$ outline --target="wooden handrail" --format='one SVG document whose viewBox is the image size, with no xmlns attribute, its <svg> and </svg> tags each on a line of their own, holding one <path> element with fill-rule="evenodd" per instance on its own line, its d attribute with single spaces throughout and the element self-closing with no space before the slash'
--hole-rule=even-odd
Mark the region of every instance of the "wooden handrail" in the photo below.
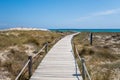
<svg viewBox="0 0 120 80">
<path fill-rule="evenodd" d="M 86 75 L 87 75 L 89 80 L 91 80 L 91 78 L 88 72 L 87 67 L 86 67 L 84 58 L 81 58 L 79 55 L 77 48 L 75 46 L 75 42 L 74 44 L 73 39 L 72 37 L 72 42 L 71 42 L 73 47 L 74 53 L 74 54 L 78 54 L 77 55 L 82 64 L 82 70 L 83 80 L 85 80 Z M 73 56 L 76 57 L 75 55 Z M 76 34 L 78 34 L 77 32 Z"/>
<path fill-rule="evenodd" d="M 40 53 L 44 50 L 42 49 L 46 49 L 44 48 L 48 45 L 46 44 L 42 47 L 43 48 L 39 50 L 32 58 L 34 58 Z"/>
<path fill-rule="evenodd" d="M 21 75 L 26 68 L 29 64 L 31 61 L 29 58 L 28 60 L 18 75 L 15 79 L 16 80 L 18 80 Z M 44 48 L 48 45 L 45 44 L 42 48 L 42 49 L 39 50 L 37 54 L 32 57 L 32 59 L 36 57 L 37 55 L 43 51 L 43 49 L 46 49 Z M 31 74 L 30 72 L 29 74 Z M 29 57 L 30 57 L 30 56 L 29 55 Z M 30 77 L 30 76 L 29 75 L 29 77 Z"/>
<path fill-rule="evenodd" d="M 79 55 L 77 48 L 75 46 L 76 53 L 80 61 L 82 60 L 80 56 Z"/>
<path fill-rule="evenodd" d="M 81 58 L 79 55 L 77 48 L 75 48 L 76 52 L 77 55 L 79 59 L 82 63 L 82 68 L 83 70 L 82 71 L 83 79 L 85 79 L 85 75 L 87 75 L 89 80 L 91 80 L 91 78 L 88 72 L 87 67 L 86 67 L 84 58 Z"/>
<path fill-rule="evenodd" d="M 28 60 L 25 65 L 22 69 L 18 75 L 15 79 L 16 80 L 18 80 L 22 73 L 26 68 L 28 65 L 30 61 L 31 60 Z"/>
<path fill-rule="evenodd" d="M 85 64 L 85 62 L 83 63 L 84 69 L 87 75 L 89 80 L 91 80 L 91 78 L 88 72 L 87 68 Z"/>
<path fill-rule="evenodd" d="M 31 70 L 32 66 L 32 59 L 34 58 L 39 54 L 46 48 L 45 52 L 46 51 L 47 54 L 48 50 L 48 43 L 47 43 L 41 48 L 43 49 L 41 49 L 33 56 L 28 56 L 28 60 L 18 75 L 15 79 L 16 80 L 18 80 L 21 75 L 28 65 L 29 65 L 28 69 L 29 67 L 29 79 L 32 73 L 32 68 Z M 56 39 L 51 43 L 53 44 L 54 43 L 59 39 L 61 39 L 61 37 Z M 30 57 L 31 57 L 31 58 L 30 59 Z"/>
</svg>

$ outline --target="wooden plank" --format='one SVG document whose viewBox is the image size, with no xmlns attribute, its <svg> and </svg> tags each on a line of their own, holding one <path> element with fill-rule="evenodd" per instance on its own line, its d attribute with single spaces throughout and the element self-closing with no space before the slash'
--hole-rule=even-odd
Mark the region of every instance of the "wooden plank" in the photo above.
<svg viewBox="0 0 120 80">
<path fill-rule="evenodd" d="M 55 44 L 53 47 L 48 53 L 39 65 L 38 67 L 32 76 L 30 80 L 82 80 L 82 76 L 81 76 L 77 65 L 73 56 L 73 54 L 71 42 L 72 38 L 75 34 L 71 34 L 73 35 L 69 35 L 65 37 Z"/>
</svg>

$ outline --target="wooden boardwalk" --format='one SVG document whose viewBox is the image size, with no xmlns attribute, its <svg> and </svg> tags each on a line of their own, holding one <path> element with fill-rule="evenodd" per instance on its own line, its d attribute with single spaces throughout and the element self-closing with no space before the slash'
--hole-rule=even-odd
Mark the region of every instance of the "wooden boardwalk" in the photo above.
<svg viewBox="0 0 120 80">
<path fill-rule="evenodd" d="M 79 70 L 73 55 L 72 47 L 71 43 L 72 37 L 76 34 L 71 34 L 73 35 L 69 35 L 65 37 L 56 43 L 53 47 L 48 53 L 39 65 L 37 69 L 35 71 L 30 80 L 82 80 L 82 77 Z"/>
</svg>

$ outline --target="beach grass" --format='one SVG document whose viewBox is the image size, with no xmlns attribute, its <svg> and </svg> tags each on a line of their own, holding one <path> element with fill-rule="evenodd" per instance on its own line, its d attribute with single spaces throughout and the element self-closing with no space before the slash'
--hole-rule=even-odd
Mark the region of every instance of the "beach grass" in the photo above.
<svg viewBox="0 0 120 80">
<path fill-rule="evenodd" d="M 41 49 L 46 42 L 51 43 L 55 40 L 58 39 L 60 39 L 60 37 L 64 37 L 64 36 L 69 33 L 63 33 L 47 31 L 31 30 L 32 31 L 16 30 L 13 30 L 9 31 L 0 31 L 0 54 L 2 54 L 0 58 L 0 72 L 2 72 L 7 71 L 8 73 L 7 74 L 1 73 L 1 75 L 5 76 L 6 79 L 7 77 L 13 80 L 18 74 L 28 59 L 28 56 L 32 54 L 33 55 L 39 50 Z M 33 71 L 34 71 L 37 66 L 41 60 L 42 60 L 45 55 L 45 52 L 42 52 L 37 58 L 37 60 L 34 66 Z M 22 75 L 20 80 L 28 79 L 28 73 L 26 72 L 23 74 Z M 56 43 L 54 42 L 53 44 L 49 45 L 49 49 Z M 29 52 L 30 49 L 33 52 Z M 29 49 L 29 47 L 31 47 L 32 45 L 32 48 Z M 25 51 L 27 50 L 28 52 Z M 27 44 L 27 48 L 26 46 Z"/>
<path fill-rule="evenodd" d="M 86 59 L 85 60 L 85 61 L 89 72 L 91 76 L 92 80 L 115 80 L 120 79 L 120 74 L 119 76 L 120 70 L 120 50 L 119 52 L 120 45 L 119 47 L 120 43 L 119 41 L 120 37 L 120 33 L 107 33 L 103 32 L 99 33 L 93 33 L 93 45 L 90 45 L 89 36 L 90 33 L 88 32 L 83 32 L 79 34 L 74 37 L 74 42 L 76 46 L 76 47 L 78 50 L 80 56 Z M 78 61 L 79 65 L 80 70 L 81 68 L 80 61 Z"/>
</svg>

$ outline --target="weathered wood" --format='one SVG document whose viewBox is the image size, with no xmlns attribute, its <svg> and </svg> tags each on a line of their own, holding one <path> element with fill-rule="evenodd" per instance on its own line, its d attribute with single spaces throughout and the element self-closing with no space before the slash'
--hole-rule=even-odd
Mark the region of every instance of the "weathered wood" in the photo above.
<svg viewBox="0 0 120 80">
<path fill-rule="evenodd" d="M 84 64 L 85 64 L 84 58 L 81 59 L 82 65 L 82 72 L 83 80 L 85 80 L 86 75 L 85 70 Z"/>
<path fill-rule="evenodd" d="M 90 45 L 94 44 L 93 43 L 93 33 L 90 33 Z"/>
<path fill-rule="evenodd" d="M 28 69 L 29 79 L 32 75 L 32 56 L 28 56 L 28 60 L 30 60 L 30 61 L 28 65 Z"/>
<path fill-rule="evenodd" d="M 87 75 L 88 79 L 89 80 L 91 80 L 91 78 L 88 72 L 87 68 L 85 64 L 85 60 L 84 63 L 84 65 L 83 63 L 85 74 L 86 72 L 85 78 Z"/>
<path fill-rule="evenodd" d="M 86 76 L 88 76 L 88 80 L 91 80 L 90 74 L 88 72 L 87 67 L 86 67 L 84 58 L 81 58 L 79 55 L 77 48 L 76 49 L 76 53 L 78 57 L 81 62 L 82 66 L 82 72 L 83 80 L 85 80 Z"/>
<path fill-rule="evenodd" d="M 45 49 L 46 45 L 45 45 L 41 48 L 43 49 L 41 49 L 31 58 L 34 58 L 39 54 Z"/>
<path fill-rule="evenodd" d="M 45 52 L 47 53 L 48 51 L 48 42 L 46 42 Z"/>
<path fill-rule="evenodd" d="M 77 65 L 76 64 L 73 54 L 73 52 L 71 44 L 71 40 L 72 38 L 75 34 L 73 35 L 69 35 L 65 37 L 56 43 L 53 47 L 47 54 L 40 64 L 39 65 L 37 69 L 35 71 L 30 80 L 82 80 L 82 78 L 80 74 L 80 72 Z"/>
<path fill-rule="evenodd" d="M 48 42 L 41 48 L 43 49 L 41 49 L 32 57 L 33 56 L 28 56 L 28 60 L 18 75 L 15 79 L 16 80 L 18 80 L 21 75 L 28 65 L 28 69 L 29 71 L 28 70 L 29 79 L 31 77 L 32 73 L 32 59 L 36 57 L 37 55 L 43 51 L 44 48 L 47 54 L 48 50 Z"/>
<path fill-rule="evenodd" d="M 28 65 L 30 61 L 31 60 L 28 60 L 25 65 L 22 69 L 18 75 L 15 79 L 16 80 L 18 80 L 21 75 Z"/>
</svg>

